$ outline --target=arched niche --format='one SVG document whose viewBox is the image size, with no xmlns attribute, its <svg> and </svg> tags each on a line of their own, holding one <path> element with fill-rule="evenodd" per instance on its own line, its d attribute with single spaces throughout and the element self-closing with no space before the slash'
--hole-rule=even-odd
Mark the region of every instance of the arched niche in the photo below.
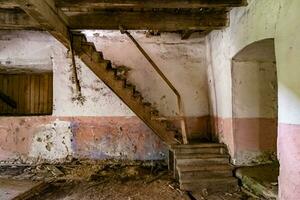
<svg viewBox="0 0 300 200">
<path fill-rule="evenodd" d="M 233 134 L 235 149 L 235 158 L 236 164 L 245 165 L 256 163 L 262 163 L 273 159 L 276 154 L 277 128 L 277 107 L 278 103 L 277 98 L 278 89 L 277 88 L 277 76 L 275 52 L 274 43 L 274 39 L 265 39 L 253 43 L 247 46 L 235 55 L 232 60 L 232 100 Z"/>
</svg>

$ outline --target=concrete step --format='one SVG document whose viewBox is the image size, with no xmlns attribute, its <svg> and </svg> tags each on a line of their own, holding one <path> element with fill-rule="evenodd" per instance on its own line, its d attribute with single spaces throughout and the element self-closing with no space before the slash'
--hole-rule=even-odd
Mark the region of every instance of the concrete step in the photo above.
<svg viewBox="0 0 300 200">
<path fill-rule="evenodd" d="M 191 165 L 181 165 L 177 164 L 177 170 L 180 172 L 189 172 L 206 171 L 227 171 L 225 170 L 233 171 L 234 168 L 235 167 L 229 164 L 221 164 L 215 165 L 217 164 L 209 165 L 208 164 L 206 165 L 197 166 Z"/>
<path fill-rule="evenodd" d="M 185 166 L 192 165 L 197 166 L 202 165 L 223 164 L 228 164 L 229 162 L 229 157 L 221 157 L 219 158 L 201 158 L 183 159 L 176 159 L 177 166 L 178 165 L 187 165 Z"/>
<path fill-rule="evenodd" d="M 202 191 L 206 189 L 208 193 L 217 192 L 233 192 L 238 190 L 238 181 L 236 178 L 230 177 L 223 178 L 219 178 L 211 177 L 213 178 L 201 179 L 196 179 L 198 180 L 193 179 L 182 181 L 180 181 L 180 189 L 187 191 Z"/>
<path fill-rule="evenodd" d="M 175 156 L 176 159 L 195 159 L 200 158 L 198 159 L 214 158 L 228 158 L 228 159 L 230 158 L 229 155 L 225 154 L 211 154 L 213 153 L 208 154 L 190 153 L 176 153 Z"/>
<path fill-rule="evenodd" d="M 217 171 L 211 170 L 205 170 L 207 171 L 201 170 L 203 171 L 187 171 L 185 172 L 179 171 L 179 178 L 182 182 L 183 181 L 194 179 L 202 179 L 209 178 L 213 177 L 218 178 L 232 177 L 233 175 L 233 174 L 232 170 L 221 170 Z"/>
<path fill-rule="evenodd" d="M 176 145 L 172 145 L 172 149 L 182 149 L 186 148 L 190 149 L 199 148 L 226 148 L 226 145 L 219 143 L 202 143 L 198 144 L 184 144 Z"/>
<path fill-rule="evenodd" d="M 190 149 L 186 148 L 178 149 L 173 149 L 174 154 L 181 154 L 179 153 L 186 154 L 194 154 L 198 153 L 199 154 L 225 154 L 226 152 L 220 148 L 216 147 L 218 148 L 204 148 Z"/>
<path fill-rule="evenodd" d="M 198 144 L 180 145 L 176 145 L 172 146 L 171 150 L 173 151 L 175 155 L 178 154 L 198 154 L 196 153 L 203 154 L 225 154 L 227 153 L 226 146 L 222 144 L 210 143 L 201 143 L 203 144 Z"/>
</svg>

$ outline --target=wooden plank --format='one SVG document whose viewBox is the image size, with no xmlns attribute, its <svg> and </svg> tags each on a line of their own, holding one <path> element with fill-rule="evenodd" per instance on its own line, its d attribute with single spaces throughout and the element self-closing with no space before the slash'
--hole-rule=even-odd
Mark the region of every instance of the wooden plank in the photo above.
<svg viewBox="0 0 300 200">
<path fill-rule="evenodd" d="M 142 0 L 144 1 L 138 0 L 108 0 L 110 1 L 104 0 L 55 0 L 57 7 L 64 8 L 64 9 L 77 7 L 84 8 L 112 8 L 193 8 L 193 9 L 197 8 L 226 7 L 230 7 L 245 6 L 247 2 L 244 0 Z"/>
<path fill-rule="evenodd" d="M 49 78 L 49 94 L 48 101 L 47 105 L 48 103 L 47 113 L 52 114 L 53 110 L 53 75 L 52 72 Z"/>
<path fill-rule="evenodd" d="M 41 29 L 40 25 L 24 12 L 22 10 L 18 9 L 0 9 L 0 29 L 34 29 L 39 30 Z"/>
<path fill-rule="evenodd" d="M 18 113 L 19 109 L 19 76 L 17 73 L 16 75 L 12 75 L 13 79 L 12 80 L 13 91 L 12 91 L 13 93 L 12 98 L 16 103 L 16 108 L 14 109 L 12 109 L 12 113 Z"/>
<path fill-rule="evenodd" d="M 2 91 L 6 94 L 7 94 L 7 90 L 8 80 L 7 76 L 4 75 L 3 78 L 3 90 Z M 7 104 L 4 104 L 3 107 L 3 112 L 1 113 L 6 113 L 7 109 Z"/>
<path fill-rule="evenodd" d="M 34 77 L 34 83 L 35 81 L 34 88 L 34 99 L 31 100 L 34 101 L 34 114 L 38 114 L 39 112 L 39 107 L 40 91 L 40 76 L 35 74 Z"/>
<path fill-rule="evenodd" d="M 30 113 L 30 105 L 31 105 L 30 101 L 30 97 L 31 93 L 30 92 L 31 80 L 30 75 L 26 74 L 25 77 L 26 77 L 26 81 L 24 93 L 24 99 L 25 103 L 24 108 L 25 106 L 24 111 L 26 114 Z"/>
<path fill-rule="evenodd" d="M 44 98 L 43 96 L 44 100 L 43 113 L 48 114 L 48 106 L 50 106 L 49 103 L 48 98 L 49 100 L 49 78 L 50 74 L 45 74 L 44 79 L 45 79 L 44 84 L 44 88 L 43 86 L 44 90 Z"/>
<path fill-rule="evenodd" d="M 42 74 L 40 75 L 39 76 L 39 103 L 38 112 L 39 114 L 43 114 L 44 104 L 45 106 L 44 97 L 44 93 L 45 91 L 44 92 L 45 87 L 44 89 L 45 83 L 45 79 L 44 81 L 45 76 L 46 75 Z"/>
<path fill-rule="evenodd" d="M 14 2 L 13 2 L 10 0 L 0 0 L 0 8 L 9 8 L 9 9 L 18 7 L 18 5 Z"/>
<path fill-rule="evenodd" d="M 185 12 L 181 13 L 167 12 L 139 12 L 117 11 L 100 11 L 98 12 L 72 13 L 65 12 L 69 17 L 70 27 L 73 29 L 95 29 L 118 30 L 120 26 L 127 30 L 150 30 L 167 31 L 190 30 L 197 30 L 218 29 L 228 26 L 227 12 L 225 11 L 216 12 L 194 13 Z"/>
<path fill-rule="evenodd" d="M 7 93 L 5 93 L 7 96 L 12 97 L 13 95 L 13 78 L 12 76 L 8 76 L 7 89 Z M 7 106 L 6 114 L 7 113 L 12 113 L 13 111 L 13 109 L 9 106 Z"/>
<path fill-rule="evenodd" d="M 34 99 L 35 95 L 35 77 L 36 76 L 32 75 L 30 77 L 30 100 L 29 98 L 30 106 L 30 114 L 34 114 L 35 110 L 34 111 L 35 105 Z"/>
<path fill-rule="evenodd" d="M 3 91 L 3 76 L 4 75 L 0 74 L 0 91 Z M 3 101 L 0 101 L 0 116 L 2 112 L 3 114 L 3 110 L 4 102 Z"/>
<path fill-rule="evenodd" d="M 25 91 L 26 75 L 24 74 L 20 74 L 19 77 L 19 87 L 18 98 L 19 100 L 18 105 L 19 105 L 18 109 L 18 113 L 23 114 L 25 114 L 25 101 L 24 97 Z"/>
<path fill-rule="evenodd" d="M 64 14 L 60 9 L 56 9 L 56 8 L 52 6 L 55 5 L 54 1 L 50 0 L 13 0 L 13 2 L 17 3 L 21 9 L 38 22 L 44 30 L 46 30 L 51 34 L 58 40 L 68 48 L 69 48 L 69 39 L 68 22 L 67 18 Z"/>
</svg>

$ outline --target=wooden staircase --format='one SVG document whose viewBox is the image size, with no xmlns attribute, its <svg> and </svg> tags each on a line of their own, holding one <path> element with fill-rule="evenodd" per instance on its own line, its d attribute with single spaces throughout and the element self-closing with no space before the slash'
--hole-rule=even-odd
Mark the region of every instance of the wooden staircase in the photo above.
<svg viewBox="0 0 300 200">
<path fill-rule="evenodd" d="M 171 122 L 166 120 L 160 121 L 154 119 L 157 118 L 162 118 L 157 109 L 153 107 L 151 103 L 144 101 L 144 100 L 140 92 L 136 90 L 136 87 L 128 81 L 122 70 L 127 70 L 123 68 L 113 68 L 110 61 L 103 58 L 102 52 L 97 51 L 95 47 L 94 43 L 88 42 L 84 34 L 73 32 L 72 35 L 72 44 L 74 53 L 79 56 L 84 63 L 123 101 L 131 110 L 153 130 L 167 145 L 171 145 L 181 143 L 182 139 L 181 135 Z"/>
<path fill-rule="evenodd" d="M 230 158 L 227 152 L 226 146 L 222 144 L 214 143 L 203 143 L 201 144 L 173 145 L 171 150 L 174 156 L 174 166 L 176 174 L 176 178 L 179 178 L 180 188 L 183 190 L 193 192 L 201 192 L 205 190 L 209 193 L 216 192 L 232 192 L 238 190 L 238 180 L 233 177 L 233 167 L 230 163 Z"/>
<path fill-rule="evenodd" d="M 72 47 L 75 54 L 79 56 L 84 63 L 117 95 L 118 95 L 123 102 L 159 136 L 170 148 L 174 155 L 175 168 L 179 179 L 181 189 L 188 191 L 198 191 L 207 190 L 207 192 L 232 191 L 237 189 L 237 179 L 233 178 L 233 168 L 229 162 L 229 157 L 225 145 L 221 144 L 208 143 L 198 144 L 182 144 L 182 139 L 180 131 L 169 121 L 165 121 L 155 120 L 155 118 L 163 118 L 157 109 L 153 107 L 151 103 L 145 101 L 139 91 L 137 91 L 135 86 L 129 82 L 126 76 L 127 67 L 113 67 L 110 61 L 104 59 L 102 53 L 96 50 L 94 43 L 88 42 L 84 34 L 76 32 L 72 34 Z"/>
</svg>

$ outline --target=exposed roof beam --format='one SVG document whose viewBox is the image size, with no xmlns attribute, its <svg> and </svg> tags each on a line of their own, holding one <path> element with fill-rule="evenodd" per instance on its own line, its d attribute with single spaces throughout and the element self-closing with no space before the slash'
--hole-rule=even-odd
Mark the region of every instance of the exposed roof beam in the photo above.
<svg viewBox="0 0 300 200">
<path fill-rule="evenodd" d="M 76 7 L 87 8 L 197 8 L 218 7 L 234 7 L 247 5 L 245 0 L 55 0 L 57 7 L 66 8 L 72 8 Z"/>
<path fill-rule="evenodd" d="M 0 8 L 14 8 L 19 6 L 14 2 L 10 0 L 0 0 Z"/>
<path fill-rule="evenodd" d="M 0 29 L 40 29 L 40 25 L 33 19 L 30 16 L 23 12 L 19 10 L 13 9 L 0 9 Z"/>
<path fill-rule="evenodd" d="M 120 12 L 122 11 L 114 12 L 105 12 L 89 13 L 78 13 L 70 15 L 68 21 L 70 29 L 93 29 L 114 30 L 118 30 L 120 25 L 129 30 L 150 30 L 167 31 L 190 30 L 189 32 L 194 32 L 200 30 L 209 30 L 222 28 L 227 25 L 226 13 L 212 15 L 214 14 L 198 14 L 192 13 L 188 14 L 176 14 L 157 12 Z M 38 23 L 25 13 L 9 9 L 0 9 L 0 29 L 42 29 L 47 30 L 57 36 L 60 41 L 68 38 L 67 33 L 61 34 L 58 29 L 50 24 L 46 23 L 43 21 L 41 25 Z M 62 30 L 67 30 L 67 28 L 62 27 Z"/>
<path fill-rule="evenodd" d="M 69 39 L 68 24 L 67 17 L 58 9 L 54 7 L 55 4 L 53 0 L 13 0 L 13 2 L 17 3 L 21 9 L 38 22 L 42 28 L 52 34 L 53 36 L 67 47 L 69 47 Z"/>
<path fill-rule="evenodd" d="M 218 29 L 227 26 L 227 15 L 224 11 L 218 14 L 210 13 L 201 14 L 197 13 L 175 13 L 153 12 L 137 12 L 117 11 L 112 12 L 104 11 L 103 12 L 89 13 L 69 13 L 68 19 L 69 29 L 93 29 L 114 30 L 118 30 L 120 25 L 129 30 L 148 30 L 169 31 L 188 30 L 192 31 Z M 46 21 L 42 18 L 35 18 L 43 22 L 40 24 L 38 23 L 25 13 L 16 10 L 8 9 L 0 9 L 0 29 L 44 29 L 57 36 L 57 39 L 64 41 L 68 38 L 66 25 L 62 22 L 58 22 L 54 20 Z M 35 12 L 32 16 L 36 16 Z"/>
<path fill-rule="evenodd" d="M 118 30 L 119 26 L 123 26 L 127 30 L 150 30 L 167 31 L 190 30 L 196 30 L 219 29 L 228 26 L 227 14 L 226 12 L 216 13 L 218 12 L 206 13 L 178 13 L 156 12 L 139 12 L 117 11 L 100 11 L 98 12 L 76 13 L 65 13 L 69 16 L 70 28 L 75 29 L 95 29 L 114 30 Z"/>
</svg>

